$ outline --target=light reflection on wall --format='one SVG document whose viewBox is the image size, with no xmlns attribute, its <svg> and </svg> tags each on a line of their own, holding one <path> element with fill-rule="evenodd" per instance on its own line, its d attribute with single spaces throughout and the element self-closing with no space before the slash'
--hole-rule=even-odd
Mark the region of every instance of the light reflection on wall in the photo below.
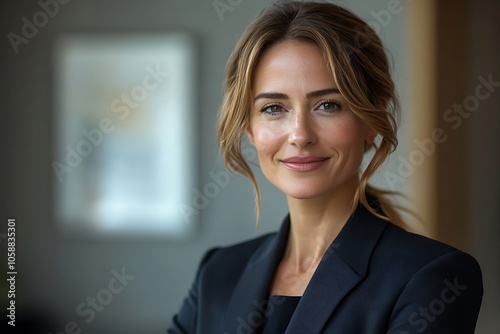
<svg viewBox="0 0 500 334">
<path fill-rule="evenodd" d="M 194 181 L 194 102 L 194 47 L 191 37 L 181 34 L 147 36 L 137 35 L 65 35 L 59 39 L 55 50 L 56 86 L 56 136 L 53 169 L 56 176 L 56 214 L 64 232 L 72 234 L 109 235 L 125 234 L 165 236 L 182 236 L 188 234 L 192 226 L 183 220 L 180 208 L 183 204 L 191 202 L 190 196 Z"/>
</svg>

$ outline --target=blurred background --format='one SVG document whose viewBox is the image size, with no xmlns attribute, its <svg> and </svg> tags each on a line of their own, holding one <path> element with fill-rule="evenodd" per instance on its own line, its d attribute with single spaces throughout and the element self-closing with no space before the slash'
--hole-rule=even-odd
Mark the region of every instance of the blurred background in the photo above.
<svg viewBox="0 0 500 334">
<path fill-rule="evenodd" d="M 246 179 L 226 173 L 219 155 L 215 133 L 225 65 L 235 43 L 251 20 L 274 1 L 226 0 L 105 0 L 45 0 L 1 3 L 1 42 L 2 162 L 0 305 L 4 313 L 8 304 L 7 227 L 9 218 L 16 220 L 16 328 L 18 333 L 163 333 L 185 297 L 202 254 L 211 247 L 230 244 L 276 230 L 287 212 L 285 197 L 267 182 L 255 166 L 262 194 L 261 224 L 256 230 L 252 187 Z M 476 256 L 483 270 L 485 293 L 476 333 L 498 333 L 500 329 L 500 178 L 497 167 L 500 163 L 500 43 L 496 35 L 500 29 L 500 2 L 496 0 L 471 1 L 392 0 L 358 1 L 335 1 L 365 18 L 383 39 L 394 64 L 394 76 L 402 102 L 400 145 L 373 182 L 379 186 L 403 192 L 411 198 L 409 205 L 423 218 L 424 224 L 415 227 L 422 233 L 451 244 Z M 243 150 L 248 159 L 255 162 L 255 151 L 246 143 Z M 3 315 L 0 328 L 12 329 Z"/>
</svg>

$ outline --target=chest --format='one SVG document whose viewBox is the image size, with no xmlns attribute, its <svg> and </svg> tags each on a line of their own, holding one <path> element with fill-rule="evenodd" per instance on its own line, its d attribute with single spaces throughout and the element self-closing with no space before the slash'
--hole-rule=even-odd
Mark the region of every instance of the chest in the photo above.
<svg viewBox="0 0 500 334">
<path fill-rule="evenodd" d="M 273 278 L 269 293 L 272 295 L 295 296 L 302 296 L 310 281 L 319 263 L 310 263 L 304 268 L 298 268 L 292 264 L 284 262 L 281 262 L 278 267 Z"/>
</svg>

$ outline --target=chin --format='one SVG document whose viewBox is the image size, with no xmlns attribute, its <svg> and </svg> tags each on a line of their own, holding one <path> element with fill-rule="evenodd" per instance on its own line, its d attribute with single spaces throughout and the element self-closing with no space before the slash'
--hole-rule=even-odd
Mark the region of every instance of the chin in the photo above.
<svg viewBox="0 0 500 334">
<path fill-rule="evenodd" d="M 356 190 L 359 184 L 357 173 L 353 173 L 352 177 L 348 176 L 336 179 L 335 180 L 324 175 L 320 176 L 304 178 L 282 178 L 275 180 L 274 185 L 282 191 L 289 197 L 302 200 L 320 198 L 342 196 L 351 196 Z"/>
<path fill-rule="evenodd" d="M 303 185 L 296 187 L 292 187 L 288 185 L 284 187 L 279 187 L 287 196 L 296 199 L 312 199 L 324 196 L 328 192 L 327 189 L 324 189 L 324 184 L 320 185 L 313 184 L 309 185 Z"/>
</svg>

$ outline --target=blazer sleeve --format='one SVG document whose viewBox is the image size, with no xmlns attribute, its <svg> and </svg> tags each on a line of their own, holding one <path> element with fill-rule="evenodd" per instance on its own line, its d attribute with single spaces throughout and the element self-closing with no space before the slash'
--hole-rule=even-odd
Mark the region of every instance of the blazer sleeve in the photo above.
<svg viewBox="0 0 500 334">
<path fill-rule="evenodd" d="M 173 318 L 171 326 L 167 330 L 167 334 L 192 334 L 196 333 L 198 303 L 198 294 L 199 278 L 204 266 L 211 256 L 219 248 L 213 248 L 205 253 L 199 265 L 195 279 L 179 311 Z"/>
<path fill-rule="evenodd" d="M 459 333 L 463 334 L 474 333 L 476 323 L 482 299 L 483 290 L 481 270 L 478 263 L 472 256 L 460 251 L 454 251 L 441 256 L 423 267 L 410 279 L 397 300 L 391 316 L 388 333 L 397 334 L 423 333 L 428 334 Z"/>
</svg>

